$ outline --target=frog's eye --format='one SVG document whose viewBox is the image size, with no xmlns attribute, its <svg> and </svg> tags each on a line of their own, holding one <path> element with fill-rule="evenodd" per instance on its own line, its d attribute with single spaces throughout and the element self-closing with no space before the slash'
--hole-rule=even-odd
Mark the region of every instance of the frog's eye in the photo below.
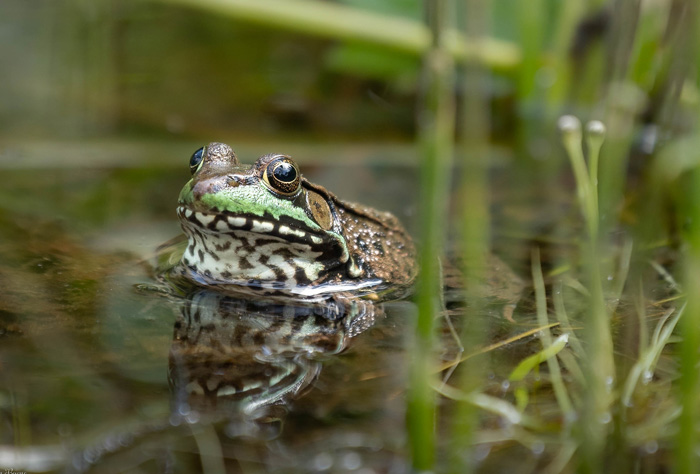
<svg viewBox="0 0 700 474">
<path fill-rule="evenodd" d="M 202 163 L 206 147 L 201 147 L 193 153 L 190 159 L 189 165 L 191 173 L 194 174 L 200 167 Z"/>
<path fill-rule="evenodd" d="M 296 193 L 300 185 L 301 175 L 296 164 L 288 158 L 284 157 L 273 161 L 268 164 L 263 174 L 263 179 L 273 190 L 282 194 L 290 195 Z"/>
</svg>

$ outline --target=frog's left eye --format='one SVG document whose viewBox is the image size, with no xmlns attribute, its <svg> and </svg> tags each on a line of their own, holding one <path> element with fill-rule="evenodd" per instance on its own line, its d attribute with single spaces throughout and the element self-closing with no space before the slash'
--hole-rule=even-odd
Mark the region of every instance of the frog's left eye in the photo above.
<svg viewBox="0 0 700 474">
<path fill-rule="evenodd" d="M 263 174 L 263 179 L 273 190 L 283 194 L 290 195 L 296 193 L 300 185 L 301 175 L 297 166 L 291 159 L 284 157 L 273 161 L 268 164 Z"/>
<path fill-rule="evenodd" d="M 202 163 L 205 152 L 206 147 L 201 147 L 192 154 L 189 165 L 191 173 L 194 174 L 200 167 Z"/>
</svg>

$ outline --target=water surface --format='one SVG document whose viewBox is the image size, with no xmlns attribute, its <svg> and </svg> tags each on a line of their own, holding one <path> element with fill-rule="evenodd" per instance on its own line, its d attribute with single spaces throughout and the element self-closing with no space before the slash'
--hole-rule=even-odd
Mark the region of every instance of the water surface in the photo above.
<svg viewBox="0 0 700 474">
<path fill-rule="evenodd" d="M 19 168 L 5 170 L 6 184 L 0 192 L 0 281 L 2 285 L 0 304 L 0 415 L 5 428 L 0 436 L 0 466 L 31 471 L 82 472 L 259 472 L 407 472 L 408 464 L 404 398 L 415 308 L 411 300 L 374 306 L 371 315 L 355 315 L 335 323 L 304 313 L 305 307 L 266 307 L 203 291 L 175 294 L 156 278 L 156 248 L 181 233 L 175 214 L 176 196 L 188 177 L 186 149 L 180 166 L 165 164 L 148 167 L 80 166 L 65 169 Z M 345 198 L 394 212 L 412 229 L 415 224 L 417 170 L 409 165 L 378 161 L 359 152 L 360 160 L 328 163 L 300 160 L 304 176 Z M 475 314 L 461 304 L 448 303 L 450 324 L 440 317 L 441 339 L 437 355 L 447 362 L 459 359 L 461 351 L 450 325 L 458 330 L 472 318 L 487 319 L 488 341 L 502 340 L 535 327 L 533 308 L 521 303 L 513 320 L 514 298 L 504 303 L 497 291 L 488 296 L 494 303 Z M 519 273 L 518 262 L 528 254 L 529 242 L 522 238 L 522 228 L 547 227 L 547 220 L 531 220 L 526 208 L 533 190 L 502 186 L 510 191 L 496 201 L 497 252 L 508 262 L 497 271 Z M 528 336 L 488 355 L 489 391 L 510 397 L 505 381 L 514 363 L 537 349 L 537 340 Z M 491 456 L 497 469 L 510 464 L 510 454 Z M 499 445 L 507 453 L 522 448 L 516 441 Z M 501 174 L 496 178 L 506 184 L 517 179 Z"/>
</svg>

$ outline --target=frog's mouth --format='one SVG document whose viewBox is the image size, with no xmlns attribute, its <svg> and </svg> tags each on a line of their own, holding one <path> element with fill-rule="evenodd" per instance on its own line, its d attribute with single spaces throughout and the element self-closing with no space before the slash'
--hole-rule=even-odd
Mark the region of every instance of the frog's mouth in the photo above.
<svg viewBox="0 0 700 474">
<path fill-rule="evenodd" d="M 302 222 L 282 215 L 277 219 L 271 217 L 225 211 L 210 213 L 192 210 L 184 206 L 179 206 L 177 210 L 178 216 L 186 231 L 188 227 L 212 234 L 238 234 L 244 232 L 278 238 L 285 241 L 317 247 L 337 246 L 341 238 L 334 233 L 310 228 Z"/>
</svg>

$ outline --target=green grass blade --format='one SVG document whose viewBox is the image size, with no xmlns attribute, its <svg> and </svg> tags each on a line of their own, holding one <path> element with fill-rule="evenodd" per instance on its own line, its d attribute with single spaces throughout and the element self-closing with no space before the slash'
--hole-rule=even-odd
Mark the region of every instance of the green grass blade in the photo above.
<svg viewBox="0 0 700 474">
<path fill-rule="evenodd" d="M 541 338 L 544 348 L 550 348 L 550 352 L 555 351 L 554 354 L 546 358 L 555 395 L 566 420 L 569 421 L 574 419 L 574 411 L 565 386 L 563 382 L 559 365 L 555 356 L 563 347 L 558 347 L 563 343 L 564 347 L 568 341 L 569 335 L 565 333 L 559 337 L 556 341 L 552 341 L 552 336 L 548 329 L 542 331 Z M 544 326 L 549 323 L 548 319 L 547 310 L 546 291 L 540 261 L 539 249 L 534 249 L 532 253 L 532 260 L 531 267 L 534 287 L 536 296 L 537 316 L 539 325 Z"/>
<path fill-rule="evenodd" d="M 566 347 L 569 335 L 565 333 L 556 338 L 551 344 L 540 351 L 522 360 L 511 373 L 509 377 L 509 381 L 522 381 L 528 374 L 542 363 L 555 356 Z"/>
</svg>

